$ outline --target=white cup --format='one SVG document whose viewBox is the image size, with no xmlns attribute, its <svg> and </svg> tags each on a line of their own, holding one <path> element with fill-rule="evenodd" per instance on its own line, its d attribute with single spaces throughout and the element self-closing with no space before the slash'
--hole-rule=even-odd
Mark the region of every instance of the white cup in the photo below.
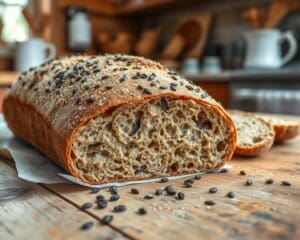
<svg viewBox="0 0 300 240">
<path fill-rule="evenodd" d="M 244 67 L 249 68 L 279 68 L 285 64 L 293 58 L 297 51 L 297 42 L 293 34 L 289 31 L 283 33 L 275 29 L 269 30 L 254 30 L 243 33 L 246 41 L 246 56 L 244 64 Z M 283 41 L 287 41 L 289 45 L 289 49 L 285 56 L 281 56 L 281 45 Z"/>
<path fill-rule="evenodd" d="M 220 58 L 216 56 L 205 56 L 203 60 L 202 72 L 208 74 L 216 74 L 221 72 L 222 70 L 221 64 L 220 62 Z"/>
<path fill-rule="evenodd" d="M 56 49 L 54 45 L 50 43 L 48 43 L 41 39 L 37 38 L 31 38 L 26 41 L 22 42 L 17 42 L 16 44 L 15 59 L 15 69 L 20 72 L 28 70 L 29 68 L 37 66 L 55 57 L 56 53 Z M 48 50 L 48 55 L 47 53 Z"/>
<path fill-rule="evenodd" d="M 186 58 L 183 62 L 182 69 L 183 73 L 189 75 L 198 74 L 200 71 L 199 67 L 199 63 L 198 59 L 194 58 Z"/>
</svg>

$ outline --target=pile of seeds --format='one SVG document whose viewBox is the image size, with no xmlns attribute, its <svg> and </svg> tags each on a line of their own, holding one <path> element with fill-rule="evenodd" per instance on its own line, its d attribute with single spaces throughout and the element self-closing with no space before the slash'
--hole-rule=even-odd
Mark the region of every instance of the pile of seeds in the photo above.
<svg viewBox="0 0 300 240">
<path fill-rule="evenodd" d="M 162 188 L 156 189 L 154 193 L 148 193 L 142 196 L 137 188 L 131 188 L 130 193 L 144 199 L 146 201 L 150 201 L 156 197 L 162 195 L 167 197 L 171 197 L 179 201 L 185 200 L 185 193 L 177 190 L 174 185 L 170 184 Z M 103 209 L 107 207 L 109 202 L 113 202 L 118 201 L 121 197 L 118 190 L 117 186 L 111 186 L 108 190 L 111 195 L 107 200 L 102 194 L 98 194 L 100 190 L 99 188 L 91 188 L 90 194 L 96 194 L 96 203 L 98 209 Z M 189 178 L 183 181 L 182 188 L 191 188 L 194 186 L 194 182 L 202 178 L 201 174 L 196 174 L 193 178 Z M 118 204 L 113 207 L 113 213 L 120 214 L 127 211 L 127 206 L 123 204 Z M 114 217 L 113 215 L 105 215 L 99 220 L 103 224 L 109 224 L 113 221 Z M 135 214 L 143 216 L 147 215 L 148 211 L 145 207 L 141 207 L 136 210 Z M 88 221 L 79 228 L 82 230 L 87 230 L 94 226 L 94 222 Z M 205 206 L 212 207 L 218 203 L 214 200 L 208 199 L 203 202 Z M 93 207 L 93 203 L 88 202 L 81 205 L 81 210 L 85 211 Z M 210 187 L 207 192 L 209 194 L 218 194 L 218 187 Z M 236 198 L 236 193 L 230 191 L 224 196 L 231 199 Z M 161 183 L 165 183 L 169 182 L 169 177 L 163 177 L 157 182 Z M 246 186 L 250 186 L 253 184 L 253 180 L 247 179 L 245 183 Z M 264 183 L 268 185 L 274 183 L 274 179 L 267 179 Z M 291 183 L 287 181 L 283 181 L 280 183 L 284 186 L 291 186 Z M 219 172 L 223 173 L 227 173 L 228 169 L 224 168 Z M 242 170 L 238 175 L 245 176 L 246 172 Z"/>
</svg>

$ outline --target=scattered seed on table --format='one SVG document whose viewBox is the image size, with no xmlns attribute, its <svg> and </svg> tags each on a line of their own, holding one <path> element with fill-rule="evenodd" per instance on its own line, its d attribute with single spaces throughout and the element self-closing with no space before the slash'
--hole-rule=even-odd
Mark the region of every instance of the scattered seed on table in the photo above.
<svg viewBox="0 0 300 240">
<path fill-rule="evenodd" d="M 110 201 L 116 201 L 120 199 L 120 195 L 118 194 L 113 194 L 112 196 L 111 194 Z"/>
<path fill-rule="evenodd" d="M 185 196 L 183 192 L 178 192 L 177 197 L 178 200 L 184 200 Z"/>
<path fill-rule="evenodd" d="M 212 194 L 217 192 L 219 190 L 215 187 L 213 187 L 209 189 L 209 193 L 213 193 Z"/>
<path fill-rule="evenodd" d="M 118 205 L 114 207 L 114 211 L 117 212 L 123 212 L 127 210 L 125 209 L 127 209 L 125 205 Z"/>
<path fill-rule="evenodd" d="M 251 186 L 253 183 L 254 182 L 250 179 L 247 179 L 246 184 L 246 186 Z"/>
<path fill-rule="evenodd" d="M 230 191 L 230 192 L 227 193 L 227 197 L 230 198 L 234 198 L 235 197 L 235 193 Z"/>
<path fill-rule="evenodd" d="M 93 206 L 92 203 L 86 202 L 88 203 L 84 203 L 81 207 L 81 210 L 83 210 L 91 208 Z"/>
<path fill-rule="evenodd" d="M 118 190 L 116 186 L 111 186 L 109 189 L 109 190 L 111 193 L 112 194 L 118 194 Z"/>
<path fill-rule="evenodd" d="M 101 201 L 105 200 L 105 197 L 102 195 L 97 195 L 96 197 L 97 201 Z"/>
<path fill-rule="evenodd" d="M 144 199 L 148 199 L 149 200 L 154 198 L 154 195 L 152 194 L 146 194 L 144 198 Z"/>
<path fill-rule="evenodd" d="M 168 177 L 162 177 L 160 180 L 161 183 L 165 183 L 169 181 Z"/>
<path fill-rule="evenodd" d="M 91 194 L 95 194 L 99 192 L 101 190 L 98 188 L 93 187 L 92 189 L 91 187 Z"/>
<path fill-rule="evenodd" d="M 200 180 L 202 178 L 201 174 L 198 174 L 194 176 L 195 181 L 196 180 Z"/>
<path fill-rule="evenodd" d="M 140 215 L 144 215 L 148 213 L 147 212 L 145 208 L 139 208 L 137 213 Z"/>
<path fill-rule="evenodd" d="M 106 224 L 108 224 L 112 222 L 113 218 L 113 216 L 111 215 L 106 215 L 102 218 L 101 219 L 101 223 Z"/>
<path fill-rule="evenodd" d="M 291 183 L 287 181 L 282 181 L 282 185 L 287 186 L 291 186 Z"/>
<path fill-rule="evenodd" d="M 194 182 L 194 180 L 192 179 L 188 179 L 184 181 L 184 184 L 189 182 L 189 183 L 193 184 Z"/>
<path fill-rule="evenodd" d="M 242 170 L 241 170 L 239 174 L 242 175 L 246 175 L 246 172 Z"/>
<path fill-rule="evenodd" d="M 184 185 L 186 188 L 190 188 L 194 186 L 193 185 L 191 182 L 187 181 L 187 183 L 185 180 Z"/>
<path fill-rule="evenodd" d="M 155 192 L 155 193 L 157 196 L 162 195 L 163 191 L 163 189 L 157 189 Z"/>
<path fill-rule="evenodd" d="M 272 179 L 267 179 L 265 182 L 265 184 L 273 184 L 274 182 L 274 180 Z"/>
<path fill-rule="evenodd" d="M 81 227 L 80 229 L 83 230 L 87 230 L 91 228 L 91 227 L 95 224 L 91 221 L 84 223 Z"/>
<path fill-rule="evenodd" d="M 207 200 L 204 202 L 205 204 L 206 205 L 212 206 L 216 204 L 215 201 L 211 200 Z"/>
<path fill-rule="evenodd" d="M 138 189 L 134 188 L 132 188 L 131 191 L 132 194 L 139 194 L 139 193 Z"/>
<path fill-rule="evenodd" d="M 171 185 L 170 185 L 166 187 L 165 190 L 166 191 L 168 195 L 175 195 L 176 193 L 176 192 L 173 186 Z"/>
<path fill-rule="evenodd" d="M 103 209 L 107 207 L 107 201 L 105 200 L 101 200 L 103 201 L 99 201 L 98 200 L 97 205 L 99 209 Z"/>
<path fill-rule="evenodd" d="M 227 173 L 228 171 L 228 169 L 226 168 L 222 168 L 220 172 L 223 173 Z"/>
</svg>

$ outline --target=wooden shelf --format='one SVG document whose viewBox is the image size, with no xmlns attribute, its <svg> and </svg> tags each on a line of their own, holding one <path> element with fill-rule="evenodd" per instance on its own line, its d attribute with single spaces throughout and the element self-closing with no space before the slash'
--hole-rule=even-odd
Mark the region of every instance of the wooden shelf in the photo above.
<svg viewBox="0 0 300 240">
<path fill-rule="evenodd" d="M 102 15 L 109 16 L 113 17 L 121 15 L 135 14 L 144 11 L 148 11 L 157 8 L 161 7 L 166 6 L 173 3 L 180 2 L 179 0 L 144 0 L 144 2 L 140 4 L 132 2 L 128 3 L 123 6 L 117 6 L 110 1 L 103 1 L 87 0 L 83 2 L 80 0 L 62 0 L 57 2 L 59 7 L 66 8 L 70 6 L 80 7 L 81 6 L 85 8 L 90 12 Z"/>
<path fill-rule="evenodd" d="M 115 8 L 114 14 L 117 15 L 133 14 L 141 11 L 145 11 L 160 7 L 165 6 L 169 4 L 177 2 L 176 0 L 145 0 L 145 2 L 141 4 L 134 3 L 130 3 L 121 7 L 119 7 Z"/>
</svg>

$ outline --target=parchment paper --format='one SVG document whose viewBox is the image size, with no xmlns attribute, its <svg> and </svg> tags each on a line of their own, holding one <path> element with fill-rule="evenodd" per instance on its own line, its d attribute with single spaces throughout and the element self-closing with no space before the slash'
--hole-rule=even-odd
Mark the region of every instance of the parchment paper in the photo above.
<svg viewBox="0 0 300 240">
<path fill-rule="evenodd" d="M 73 183 L 84 186 L 93 187 L 105 188 L 113 185 L 118 186 L 123 186 L 131 184 L 157 182 L 159 178 L 135 181 L 119 182 L 105 183 L 107 184 L 92 185 L 84 183 L 65 172 L 63 169 L 56 165 L 49 159 L 44 155 L 30 145 L 14 137 L 12 133 L 7 126 L 4 119 L 2 114 L 0 114 L 0 149 L 8 151 L 12 157 L 15 163 L 18 177 L 29 182 L 49 184 L 62 183 Z M 200 173 L 191 174 L 169 177 L 169 179 L 175 179 L 182 178 L 195 175 Z M 225 168 L 231 168 L 231 166 L 226 165 Z"/>
</svg>

